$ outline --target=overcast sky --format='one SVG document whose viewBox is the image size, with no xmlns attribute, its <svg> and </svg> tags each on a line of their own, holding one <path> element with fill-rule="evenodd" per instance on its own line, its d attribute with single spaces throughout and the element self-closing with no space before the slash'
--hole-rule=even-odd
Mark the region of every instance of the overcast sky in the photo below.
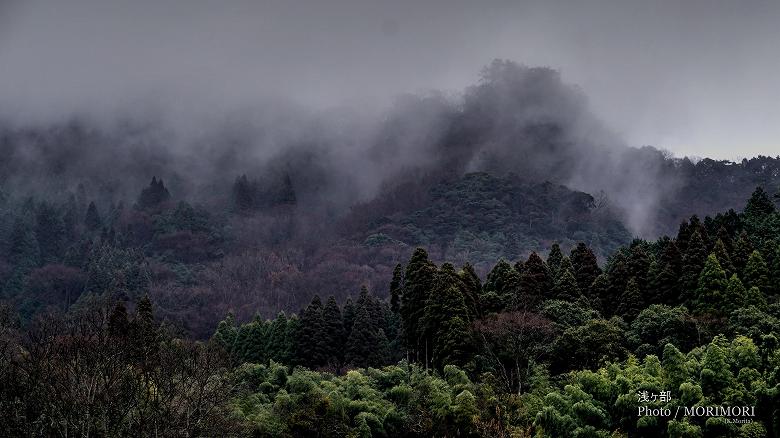
<svg viewBox="0 0 780 438">
<path fill-rule="evenodd" d="M 551 1 L 369 0 L 254 1 L 232 0 L 132 0 L 120 2 L 97 0 L 0 0 L 0 114 L 20 118 L 64 117 L 75 111 L 108 111 L 157 102 L 171 107 L 216 112 L 232 109 L 273 94 L 317 107 L 384 102 L 397 93 L 437 89 L 457 91 L 477 80 L 480 68 L 496 57 L 559 69 L 567 82 L 579 85 L 587 95 L 597 115 L 631 145 L 652 145 L 681 154 L 734 159 L 758 154 L 779 155 L 780 147 L 780 1 L 736 0 L 641 1 L 621 0 L 555 2 Z"/>
</svg>

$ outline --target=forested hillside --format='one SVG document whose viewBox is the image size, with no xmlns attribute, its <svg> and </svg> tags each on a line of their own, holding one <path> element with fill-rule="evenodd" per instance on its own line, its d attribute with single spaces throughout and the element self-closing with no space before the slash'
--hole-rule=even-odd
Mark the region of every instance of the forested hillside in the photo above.
<svg viewBox="0 0 780 438">
<path fill-rule="evenodd" d="M 769 195 L 759 187 L 739 214 L 732 210 L 702 220 L 695 216 L 683 222 L 674 237 L 634 241 L 616 250 L 601 264 L 590 246 L 580 242 L 569 253 L 554 243 L 545 256 L 535 252 L 518 260 L 499 260 L 484 278 L 469 265 L 435 264 L 421 247 L 393 270 L 389 299 L 381 299 L 365 287 L 344 301 L 316 296 L 302 311 L 239 323 L 231 314 L 217 326 L 207 343 L 183 340 L 156 316 L 153 303 L 143 294 L 131 311 L 123 304 L 127 297 L 100 295 L 72 306 L 67 315 L 38 318 L 24 328 L 11 307 L 2 307 L 2 406 L 6 431 L 13 435 L 118 434 L 152 429 L 166 435 L 339 436 L 689 436 L 770 437 L 780 434 L 780 214 Z M 677 407 L 715 406 L 754 407 L 748 422 L 726 415 L 636 415 L 639 406 L 685 412 Z M 669 391 L 668 399 L 641 399 L 641 394 Z M 140 276 L 127 275 L 127 285 Z"/>
</svg>

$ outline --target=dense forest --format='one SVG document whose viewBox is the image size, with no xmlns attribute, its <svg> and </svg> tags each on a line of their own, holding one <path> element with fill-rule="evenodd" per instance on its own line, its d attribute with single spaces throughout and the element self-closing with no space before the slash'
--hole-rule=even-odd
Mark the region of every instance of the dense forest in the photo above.
<svg viewBox="0 0 780 438">
<path fill-rule="evenodd" d="M 4 412 L 3 427 L 9 435 L 306 436 L 570 436 L 771 437 L 780 434 L 780 215 L 770 194 L 758 187 L 740 213 L 730 210 L 701 220 L 696 215 L 681 223 L 675 237 L 629 241 L 602 261 L 584 241 L 566 251 L 556 242 L 543 254 L 535 252 L 516 261 L 498 260 L 484 277 L 469 264 L 433 263 L 428 252 L 419 247 L 393 269 L 386 299 L 363 287 L 344 300 L 316 295 L 301 311 L 239 321 L 231 314 L 214 327 L 208 341 L 186 340 L 177 326 L 161 316 L 145 291 L 152 273 L 141 261 L 145 253 L 115 247 L 116 233 L 92 225 L 97 244 L 82 256 L 94 263 L 77 285 L 108 281 L 113 294 L 61 289 L 59 299 L 71 294 L 67 313 L 50 309 L 32 316 L 4 303 L 2 310 L 0 409 Z M 27 228 L 18 218 L 12 230 L 13 264 L 6 281 L 27 291 L 26 273 L 57 247 Z M 179 204 L 154 224 L 204 233 L 209 227 L 196 210 Z M 752 406 L 748 421 L 721 415 L 674 415 L 678 407 Z M 170 197 L 161 181 L 156 180 L 139 196 L 137 209 L 154 209 Z M 92 205 L 79 229 L 103 221 Z M 640 406 L 670 410 L 671 415 L 636 415 Z M 40 206 L 28 206 L 35 225 L 46 218 Z M 668 392 L 668 399 L 641 399 L 641 394 Z M 64 264 L 57 268 L 75 276 L 78 269 Z M 290 197 L 282 194 L 275 202 L 285 205 Z M 122 270 L 107 275 L 102 265 Z M 79 257 L 62 248 L 62 258 Z M 68 227 L 38 226 L 41 231 Z"/>
<path fill-rule="evenodd" d="M 780 157 L 756 157 L 739 162 L 678 158 L 652 147 L 630 148 L 615 140 L 588 111 L 584 97 L 552 70 L 496 60 L 484 70 L 481 80 L 456 98 L 435 94 L 403 97 L 377 120 L 367 121 L 354 114 L 314 115 L 285 107 L 202 129 L 188 137 L 157 124 L 135 120 L 105 124 L 82 118 L 51 125 L 0 123 L 0 402 L 0 431 L 9 436 L 339 436 L 654 437 L 780 437 L 780 263 Z M 750 416 L 706 410 L 712 407 L 750 409 Z"/>
</svg>

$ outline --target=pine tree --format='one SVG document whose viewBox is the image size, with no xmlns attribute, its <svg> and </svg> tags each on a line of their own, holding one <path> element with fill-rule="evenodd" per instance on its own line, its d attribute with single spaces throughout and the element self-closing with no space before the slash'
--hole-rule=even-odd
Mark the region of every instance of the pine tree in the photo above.
<svg viewBox="0 0 780 438">
<path fill-rule="evenodd" d="M 620 300 L 617 306 L 617 314 L 623 316 L 626 321 L 633 321 L 643 308 L 643 304 L 641 294 L 636 279 L 632 277 L 627 281 L 626 288 L 620 298 Z"/>
<path fill-rule="evenodd" d="M 598 265 L 596 256 L 588 246 L 581 242 L 571 251 L 571 261 L 575 269 L 574 274 L 577 280 L 578 285 L 581 292 L 587 293 L 588 289 L 598 275 L 602 272 Z"/>
<path fill-rule="evenodd" d="M 100 229 L 102 225 L 102 221 L 96 206 L 94 202 L 90 202 L 85 215 L 84 224 L 88 230 L 92 231 Z"/>
<path fill-rule="evenodd" d="M 610 284 L 607 272 L 599 275 L 591 286 L 590 291 L 590 296 L 587 297 L 592 307 L 600 312 L 605 313 L 605 308 L 612 305 L 615 301 L 610 301 L 609 296 L 609 288 Z"/>
<path fill-rule="evenodd" d="M 442 368 L 446 357 L 452 359 L 458 355 L 458 351 L 465 351 L 470 341 L 468 336 L 459 340 L 451 339 L 452 334 L 449 330 L 458 330 L 460 335 L 463 330 L 463 323 L 467 326 L 470 322 L 464 296 L 461 289 L 448 273 L 449 265 L 445 263 L 437 279 L 436 287 L 426 303 L 424 321 L 426 333 L 427 346 L 430 358 L 436 367 Z M 447 344 L 454 349 L 447 352 L 442 344 Z M 451 322 L 455 317 L 460 321 Z"/>
<path fill-rule="evenodd" d="M 557 275 L 560 264 L 563 259 L 563 255 L 559 243 L 554 243 L 551 248 L 546 262 L 551 275 L 553 278 L 557 278 Z"/>
<path fill-rule="evenodd" d="M 760 252 L 756 251 L 753 251 L 750 256 L 745 267 L 743 277 L 746 288 L 758 287 L 762 292 L 770 290 L 770 285 L 769 281 L 770 275 L 769 270 Z"/>
<path fill-rule="evenodd" d="M 635 279 L 641 296 L 643 300 L 648 297 L 650 284 L 649 271 L 651 260 L 644 248 L 645 241 L 635 241 L 631 247 L 627 261 L 627 265 L 630 276 Z"/>
<path fill-rule="evenodd" d="M 736 274 L 732 274 L 727 283 L 724 301 L 724 305 L 731 310 L 743 307 L 747 297 L 747 292 L 743 284 Z"/>
<path fill-rule="evenodd" d="M 157 326 L 155 325 L 153 307 L 148 295 L 144 295 L 137 304 L 131 330 L 133 337 L 134 351 L 137 358 L 141 363 L 144 368 L 152 366 L 157 358 L 157 353 L 159 349 L 159 334 Z"/>
<path fill-rule="evenodd" d="M 724 301 L 727 284 L 725 272 L 721 267 L 715 255 L 711 253 L 707 258 L 704 266 L 699 277 L 698 286 L 696 292 L 696 299 L 694 307 L 696 313 L 702 315 L 708 314 L 718 316 L 726 309 Z"/>
<path fill-rule="evenodd" d="M 520 277 L 520 300 L 512 309 L 522 309 L 531 310 L 535 309 L 542 300 L 550 294 L 552 287 L 552 280 L 550 277 L 548 269 L 542 259 L 533 251 L 524 265 L 524 270 Z"/>
<path fill-rule="evenodd" d="M 407 349 L 414 359 L 419 360 L 424 356 L 424 329 L 421 323 L 424 315 L 426 302 L 433 288 L 437 271 L 436 266 L 429 261 L 427 252 L 421 248 L 417 248 L 412 255 L 409 262 L 404 276 L 405 280 L 400 309 L 404 336 Z"/>
<path fill-rule="evenodd" d="M 403 267 L 400 263 L 395 266 L 393 273 L 392 279 L 390 285 L 391 309 L 394 313 L 398 313 L 400 308 L 400 303 L 403 286 Z"/>
<path fill-rule="evenodd" d="M 339 365 L 343 359 L 344 344 L 345 338 L 342 316 L 340 309 L 336 302 L 335 297 L 331 295 L 328 300 L 323 311 L 324 329 L 323 343 L 325 347 L 326 363 L 330 364 Z"/>
<path fill-rule="evenodd" d="M 259 364 L 266 363 L 268 360 L 266 349 L 269 324 L 261 320 L 259 316 L 256 316 L 252 322 L 247 325 L 248 329 L 248 334 L 244 351 L 243 359 L 248 362 Z"/>
<path fill-rule="evenodd" d="M 319 296 L 315 295 L 310 303 L 304 311 L 300 319 L 300 325 L 297 336 L 296 345 L 296 358 L 298 362 L 305 366 L 312 368 L 318 367 L 324 365 L 327 359 L 327 350 L 323 338 L 325 331 L 325 323 L 323 317 L 323 313 L 322 304 Z"/>
</svg>

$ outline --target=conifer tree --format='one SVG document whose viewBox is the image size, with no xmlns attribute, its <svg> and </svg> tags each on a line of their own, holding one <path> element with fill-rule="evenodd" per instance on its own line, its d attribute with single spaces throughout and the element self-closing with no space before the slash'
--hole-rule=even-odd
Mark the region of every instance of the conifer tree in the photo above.
<svg viewBox="0 0 780 438">
<path fill-rule="evenodd" d="M 747 203 L 744 209 L 744 214 L 748 220 L 758 219 L 775 212 L 775 207 L 768 195 L 760 186 L 755 189 Z"/>
<path fill-rule="evenodd" d="M 598 265 L 596 256 L 588 246 L 581 242 L 571 251 L 571 262 L 575 269 L 574 274 L 577 280 L 578 285 L 581 292 L 586 293 L 588 289 L 595 279 L 602 271 Z"/>
<path fill-rule="evenodd" d="M 351 297 L 347 297 L 343 307 L 343 313 L 342 311 L 343 320 L 343 324 L 345 335 L 348 336 L 352 329 L 353 324 L 355 319 L 356 311 L 355 307 L 352 301 Z"/>
<path fill-rule="evenodd" d="M 740 277 L 744 278 L 744 271 L 748 260 L 753 251 L 753 247 L 745 231 L 744 230 L 734 244 L 734 248 L 731 257 L 732 264 L 734 265 L 735 271 Z"/>
<path fill-rule="evenodd" d="M 322 304 L 319 296 L 315 295 L 310 303 L 304 311 L 300 319 L 300 326 L 297 334 L 296 347 L 296 358 L 299 363 L 311 368 L 319 367 L 325 364 L 327 359 L 327 351 L 323 336 L 325 333 L 325 323 L 323 317 L 323 313 Z"/>
<path fill-rule="evenodd" d="M 564 257 L 561 250 L 560 246 L 556 241 L 552 246 L 550 251 L 546 262 L 551 275 L 553 278 L 557 278 L 557 274 L 560 264 Z"/>
<path fill-rule="evenodd" d="M 627 281 L 626 288 L 620 298 L 620 300 L 617 306 L 617 314 L 623 316 L 626 321 L 633 321 L 643 308 L 643 304 L 641 294 L 636 279 L 632 277 Z"/>
<path fill-rule="evenodd" d="M 692 301 L 694 297 L 700 275 L 707 259 L 707 252 L 705 244 L 700 233 L 697 229 L 691 236 L 687 246 L 686 252 L 683 258 L 683 263 L 681 277 L 682 294 L 686 301 Z"/>
<path fill-rule="evenodd" d="M 651 261 L 649 256 L 643 247 L 645 242 L 641 241 L 636 241 L 632 244 L 627 261 L 627 265 L 630 276 L 635 279 L 638 288 L 643 301 L 647 298 L 650 283 L 649 276 L 649 270 Z"/>
<path fill-rule="evenodd" d="M 42 264 L 58 262 L 64 254 L 65 250 L 65 243 L 66 235 L 65 224 L 61 216 L 55 207 L 45 202 L 40 204 L 37 210 L 36 215 L 35 235 L 38 242 Z"/>
<path fill-rule="evenodd" d="M 471 319 L 475 320 L 483 315 L 482 306 L 480 300 L 480 296 L 482 292 L 482 287 L 480 279 L 471 264 L 466 263 L 458 273 L 462 283 L 464 295 Z"/>
<path fill-rule="evenodd" d="M 715 255 L 711 253 L 707 258 L 704 266 L 699 277 L 698 286 L 696 292 L 696 300 L 694 305 L 694 309 L 697 314 L 720 316 L 725 309 L 724 301 L 727 284 L 725 272 L 721 267 Z"/>
<path fill-rule="evenodd" d="M 394 313 L 398 313 L 400 308 L 400 303 L 403 286 L 403 267 L 400 263 L 395 266 L 393 273 L 392 279 L 390 285 L 390 299 L 391 309 Z"/>
<path fill-rule="evenodd" d="M 730 311 L 744 306 L 744 304 L 747 298 L 747 292 L 743 284 L 736 274 L 732 274 L 727 283 L 724 301 L 724 306 L 725 304 Z"/>
<path fill-rule="evenodd" d="M 758 251 L 753 251 L 750 256 L 745 267 L 743 277 L 746 288 L 758 287 L 762 292 L 770 290 L 769 275 L 769 270 L 760 252 Z"/>
<path fill-rule="evenodd" d="M 583 297 L 582 296 L 574 275 L 569 267 L 562 265 L 554 284 L 553 291 L 553 295 L 554 299 L 569 301 L 573 302 Z"/>
<path fill-rule="evenodd" d="M 434 286 L 437 270 L 435 265 L 429 261 L 427 252 L 421 248 L 417 248 L 412 255 L 408 264 L 404 277 L 404 287 L 401 302 L 400 311 L 402 319 L 402 324 L 406 347 L 414 359 L 419 360 L 424 357 L 424 328 L 421 323 L 425 312 L 425 305 Z"/>
<path fill-rule="evenodd" d="M 437 278 L 436 287 L 426 303 L 424 322 L 427 335 L 426 339 L 428 343 L 428 356 L 434 365 L 438 367 L 446 364 L 440 355 L 451 358 L 458 356 L 459 352 L 464 352 L 469 342 L 468 336 L 459 340 L 452 339 L 452 334 L 449 330 L 456 330 L 460 336 L 470 322 L 464 296 L 458 284 L 452 281 L 452 277 L 448 273 L 451 265 L 445 264 Z M 453 348 L 453 351 L 446 351 L 442 344 L 446 344 Z M 457 317 L 458 321 L 450 322 Z"/>
<path fill-rule="evenodd" d="M 347 364 L 356 367 L 380 366 L 385 365 L 389 352 L 388 353 L 389 342 L 385 334 L 370 314 L 366 305 L 358 308 L 351 334 L 347 340 L 346 349 L 346 355 L 345 359 Z"/>
<path fill-rule="evenodd" d="M 90 202 L 85 215 L 84 224 L 88 230 L 92 231 L 100 229 L 102 225 L 102 221 L 96 206 L 94 202 Z"/>
<path fill-rule="evenodd" d="M 171 196 L 161 179 L 157 180 L 156 177 L 153 177 L 149 186 L 143 189 L 137 201 L 138 208 L 143 209 L 148 209 L 156 207 L 165 202 L 169 201 Z"/>
<path fill-rule="evenodd" d="M 764 295 L 759 288 L 754 286 L 747 290 L 745 294 L 745 300 L 742 307 L 747 307 L 754 306 L 762 310 L 766 310 L 767 306 L 767 301 Z"/>
<path fill-rule="evenodd" d="M 628 281 L 630 277 L 625 256 L 622 252 L 618 251 L 613 257 L 609 265 L 607 278 L 608 280 L 606 299 L 602 299 L 602 309 L 606 315 L 617 315 L 617 307 L 626 289 Z"/>
<path fill-rule="evenodd" d="M 484 302 L 487 308 L 486 313 L 497 312 L 506 308 L 511 308 L 517 305 L 517 301 L 519 298 L 520 280 L 520 276 L 514 268 L 505 259 L 500 259 L 498 262 L 488 274 L 483 288 L 483 292 L 480 301 Z"/>
<path fill-rule="evenodd" d="M 268 359 L 283 363 L 290 363 L 291 358 L 292 346 L 288 328 L 288 318 L 284 312 L 280 312 L 269 327 L 264 350 Z"/>
<path fill-rule="evenodd" d="M 129 335 L 130 325 L 126 307 L 123 302 L 118 302 L 115 306 L 110 316 L 109 315 L 108 327 L 109 335 L 115 338 L 123 339 Z"/>
<path fill-rule="evenodd" d="M 724 242 L 720 239 L 718 239 L 715 244 L 713 251 L 722 267 L 726 273 L 727 277 L 729 277 L 735 273 L 735 268 L 731 261 L 731 258 Z"/>
<path fill-rule="evenodd" d="M 324 330 L 323 342 L 325 347 L 326 363 L 330 364 L 339 365 L 343 359 L 345 336 L 343 324 L 342 315 L 334 296 L 330 295 L 323 310 Z"/>
<path fill-rule="evenodd" d="M 522 309 L 531 310 L 535 309 L 542 300 L 550 294 L 552 287 L 552 280 L 546 265 L 536 252 L 532 252 L 528 259 L 524 265 L 524 270 L 520 277 L 520 301 L 511 308 L 516 309 Z"/>
<path fill-rule="evenodd" d="M 246 342 L 244 349 L 243 359 L 248 362 L 259 364 L 266 363 L 268 359 L 266 348 L 269 325 L 257 315 L 250 324 L 247 324 L 248 332 Z"/>
<path fill-rule="evenodd" d="M 232 188 L 232 196 L 233 206 L 236 211 L 245 212 L 255 209 L 257 206 L 257 188 L 256 183 L 250 182 L 245 174 L 244 174 L 236 178 Z"/>
<path fill-rule="evenodd" d="M 770 268 L 770 283 L 771 287 L 767 294 L 776 295 L 780 295 L 780 244 L 775 243 L 774 254 Z"/>
<path fill-rule="evenodd" d="M 605 308 L 609 307 L 611 308 L 612 304 L 609 300 L 609 287 L 610 285 L 608 275 L 606 272 L 599 275 L 591 286 L 590 291 L 590 296 L 587 297 L 589 302 L 593 308 L 603 313 L 614 313 L 612 312 L 605 312 Z"/>
</svg>

